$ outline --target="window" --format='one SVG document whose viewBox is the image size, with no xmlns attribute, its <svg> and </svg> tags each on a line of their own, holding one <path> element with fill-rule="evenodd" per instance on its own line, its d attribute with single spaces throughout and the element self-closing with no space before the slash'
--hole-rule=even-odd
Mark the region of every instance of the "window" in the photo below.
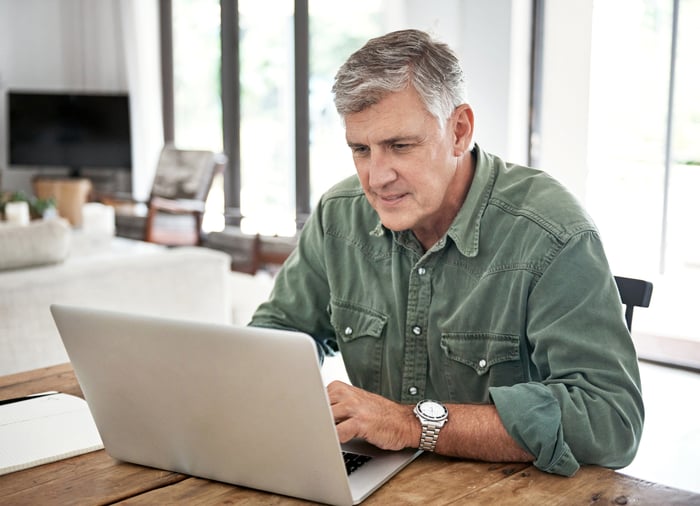
<svg viewBox="0 0 700 506">
<path fill-rule="evenodd" d="M 257 0 L 239 0 L 240 102 L 240 160 L 242 229 L 247 232 L 268 234 L 293 235 L 296 229 L 295 222 L 294 162 L 295 158 L 294 119 L 294 3 L 290 0 L 280 0 L 264 2 Z"/>
<path fill-rule="evenodd" d="M 373 0 L 357 0 L 352 3 L 352 8 L 339 10 L 336 4 L 323 0 L 311 0 L 309 4 L 310 32 L 310 198 L 312 206 L 330 186 L 355 172 L 350 151 L 345 142 L 345 132 L 332 100 L 331 90 L 337 69 L 351 54 L 371 37 L 379 35 L 385 32 L 384 20 L 387 7 L 383 1 Z"/>
<path fill-rule="evenodd" d="M 223 150 L 221 97 L 221 62 L 220 9 L 219 0 L 174 0 L 172 4 L 172 32 L 177 35 L 173 40 L 173 46 L 174 136 L 173 140 L 176 146 L 183 149 L 201 149 L 219 152 Z M 224 204 L 223 177 L 219 176 L 214 182 L 207 200 L 203 226 L 204 231 L 220 230 L 224 228 Z"/>
<path fill-rule="evenodd" d="M 456 49 L 472 48 L 473 31 L 462 30 L 477 4 L 447 0 L 430 4 L 400 0 L 358 0 L 339 9 L 336 3 L 318 0 L 160 0 L 173 5 L 176 144 L 220 150 L 222 137 L 230 160 L 227 180 L 216 182 L 210 197 L 213 211 L 204 218 L 208 230 L 223 228 L 224 189 L 228 224 L 239 224 L 246 232 L 291 235 L 328 187 L 355 171 L 330 91 L 337 67 L 368 38 L 396 28 L 413 25 L 453 35 Z M 635 312 L 635 331 L 699 338 L 691 301 L 700 275 L 700 236 L 696 231 L 700 213 L 700 200 L 692 193 L 700 184 L 700 68 L 694 62 L 700 36 L 694 28 L 700 20 L 700 0 L 598 0 L 593 3 L 592 32 L 567 30 L 563 23 L 553 22 L 575 49 L 591 41 L 590 82 L 582 78 L 575 93 L 589 93 L 588 123 L 581 122 L 581 146 L 588 145 L 588 164 L 574 170 L 577 185 L 586 179 L 585 204 L 599 226 L 614 273 L 654 281 L 653 310 Z M 487 90 L 480 98 L 484 113 L 499 113 L 488 101 L 504 102 L 497 89 L 492 94 L 488 63 L 503 63 L 503 49 L 491 44 L 492 53 L 478 47 L 487 57 L 477 61 L 486 70 L 473 76 L 476 92 Z M 532 119 L 557 100 L 550 95 L 534 97 Z M 535 79 L 540 64 L 542 73 L 558 71 L 535 50 Z M 479 11 L 479 15 L 504 17 L 497 8 Z M 575 101 L 570 89 L 558 85 L 556 91 Z M 546 19 L 539 7 L 533 18 L 536 25 Z M 544 168 L 533 141 L 534 165 Z M 557 12 L 554 3 L 547 5 L 547 12 Z M 577 8 L 589 15 L 587 4 Z M 532 5 L 543 8 L 544 2 L 538 0 Z M 557 139 L 547 132 L 549 143 Z M 577 156 L 561 149 L 568 158 Z"/>
<path fill-rule="evenodd" d="M 175 112 L 175 143 L 181 148 L 222 150 L 221 89 L 221 77 L 220 8 L 218 0 L 176 0 L 173 4 L 173 32 L 179 35 L 173 39 L 174 98 Z"/>
<path fill-rule="evenodd" d="M 697 50 L 700 46 L 700 34 L 696 28 L 700 20 L 700 0 L 681 0 L 678 5 L 675 59 L 675 74 L 673 82 L 672 113 L 670 120 L 669 153 L 669 167 L 667 197 L 667 225 L 665 235 L 666 254 L 664 267 L 670 271 L 680 271 L 681 275 L 690 271 L 700 274 L 700 235 L 697 231 L 700 218 L 700 201 L 695 193 L 700 186 L 700 94 L 700 69 L 697 63 Z"/>
<path fill-rule="evenodd" d="M 228 153 L 235 158 L 231 166 L 237 171 L 228 187 L 238 194 L 231 197 L 227 207 L 236 208 L 232 214 L 239 218 L 242 230 L 249 233 L 293 235 L 300 220 L 299 209 L 310 209 L 331 185 L 354 171 L 341 124 L 332 101 L 331 88 L 335 72 L 349 54 L 367 39 L 384 32 L 385 1 L 359 0 L 349 9 L 338 10 L 337 5 L 321 0 L 302 1 L 288 0 L 239 0 L 233 3 L 227 1 L 225 8 L 236 9 L 237 35 L 223 39 L 238 41 L 236 69 L 238 118 L 235 123 L 236 153 Z M 221 75 L 228 62 L 222 62 L 222 11 L 220 0 L 172 0 L 174 116 L 174 142 L 180 147 L 222 150 L 224 136 L 232 134 L 223 130 Z M 295 65 L 299 59 L 309 57 L 308 94 L 309 135 L 307 143 L 295 134 L 300 90 L 295 90 Z M 224 179 L 215 182 L 208 201 L 204 225 L 205 230 L 223 229 Z M 299 14 L 309 27 L 307 44 L 300 41 L 301 34 L 295 31 L 295 7 L 304 9 Z M 232 30 L 231 26 L 223 25 L 223 31 Z M 308 167 L 298 167 L 299 160 Z M 299 176 L 310 171 L 310 177 Z"/>
<path fill-rule="evenodd" d="M 662 230 L 664 155 L 665 130 L 668 100 L 668 71 L 670 67 L 671 2 L 641 2 L 630 0 L 606 3 L 601 1 L 594 3 L 591 60 L 589 150 L 589 174 L 586 204 L 602 233 L 611 262 L 619 271 L 645 273 L 656 271 L 660 260 L 659 242 Z"/>
<path fill-rule="evenodd" d="M 654 292 L 651 310 L 635 312 L 635 328 L 640 339 L 646 337 L 682 339 L 685 357 L 675 354 L 670 339 L 650 343 L 667 355 L 655 358 L 684 363 L 688 353 L 688 343 L 700 343 L 700 332 L 694 318 L 697 283 L 700 279 L 700 236 L 697 232 L 700 218 L 700 201 L 695 194 L 700 182 L 700 77 L 696 53 L 700 43 L 700 35 L 695 28 L 700 20 L 700 2 L 696 0 L 634 0 L 607 2 L 594 2 L 591 67 L 589 153 L 590 168 L 586 203 L 601 231 L 614 273 L 653 280 Z M 645 355 L 643 341 L 640 354 Z M 696 346 L 695 357 L 700 357 Z"/>
</svg>

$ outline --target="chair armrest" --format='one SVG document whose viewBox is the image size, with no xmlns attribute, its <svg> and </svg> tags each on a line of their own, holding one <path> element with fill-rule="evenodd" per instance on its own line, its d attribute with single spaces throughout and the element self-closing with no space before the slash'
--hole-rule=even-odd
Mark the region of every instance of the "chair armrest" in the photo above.
<svg viewBox="0 0 700 506">
<path fill-rule="evenodd" d="M 197 200 L 193 200 L 177 199 L 178 200 L 167 199 L 160 197 L 152 197 L 149 204 L 149 207 L 155 210 L 160 210 L 173 213 L 203 213 L 205 209 L 205 203 Z"/>
<path fill-rule="evenodd" d="M 121 214 L 145 216 L 147 213 L 147 203 L 143 201 L 135 199 L 128 194 L 113 194 L 100 196 L 96 199 L 101 203 L 113 207 L 117 214 Z"/>
</svg>

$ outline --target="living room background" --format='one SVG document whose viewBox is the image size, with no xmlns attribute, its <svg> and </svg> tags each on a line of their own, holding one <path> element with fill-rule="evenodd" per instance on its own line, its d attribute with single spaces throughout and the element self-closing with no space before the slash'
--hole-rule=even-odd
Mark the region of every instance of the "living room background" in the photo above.
<svg viewBox="0 0 700 506">
<path fill-rule="evenodd" d="M 0 3 L 0 106 L 0 188 L 31 192 L 31 179 L 39 172 L 27 169 L 13 170 L 7 167 L 6 114 L 5 94 L 9 90 L 99 92 L 129 92 L 132 122 L 132 148 L 133 168 L 130 181 L 128 174 L 115 174 L 116 181 L 107 182 L 114 190 L 132 191 L 137 198 L 144 199 L 148 196 L 158 154 L 162 146 L 160 59 L 158 40 L 158 11 L 156 1 L 108 0 L 89 1 L 77 0 L 7 0 Z M 66 174 L 61 170 L 44 169 L 41 175 Z"/>
<path fill-rule="evenodd" d="M 483 147 L 517 163 L 531 162 L 563 181 L 586 205 L 601 229 L 614 272 L 655 281 L 655 304 L 666 304 L 665 315 L 647 322 L 643 311 L 635 324 L 657 335 L 671 329 L 674 336 L 700 340 L 689 306 L 700 266 L 700 245 L 693 229 L 700 214 L 697 199 L 686 193 L 698 184 L 698 130 L 700 77 L 692 59 L 699 40 L 691 28 L 700 18 L 698 0 L 636 0 L 548 2 L 539 20 L 533 16 L 533 7 L 546 2 L 513 0 L 444 0 L 426 3 L 416 0 L 388 0 L 369 4 L 349 3 L 347 9 L 322 10 L 333 2 L 309 1 L 309 10 L 315 17 L 336 23 L 358 40 L 366 35 L 404 27 L 429 29 L 454 47 L 466 65 L 470 100 L 476 111 L 476 138 Z M 0 5 L 0 176 L 0 189 L 30 190 L 33 171 L 7 168 L 5 91 L 12 89 L 61 89 L 129 92 L 132 100 L 135 161 L 131 181 L 121 182 L 141 198 L 147 197 L 156 157 L 163 143 L 161 95 L 158 0 L 4 0 Z M 242 170 L 241 200 L 254 203 L 250 213 L 286 210 L 281 229 L 270 228 L 258 219 L 257 232 L 288 233 L 294 220 L 295 169 L 292 134 L 282 129 L 269 141 L 281 146 L 286 165 L 257 164 L 260 153 L 246 141 L 252 159 Z M 328 72 L 310 82 L 312 106 L 327 123 L 309 140 L 327 148 L 325 157 L 311 163 L 310 205 L 335 178 L 352 170 L 328 109 Z M 541 22 L 541 57 L 533 68 L 539 69 L 539 107 L 531 111 L 531 45 L 533 20 Z M 252 20 L 246 35 L 254 37 L 262 22 L 248 2 L 240 1 L 242 21 Z M 288 34 L 292 0 L 270 4 L 269 17 L 284 17 Z M 280 45 L 274 55 L 288 60 L 270 60 L 289 77 L 291 48 Z M 268 207 L 258 192 L 273 181 L 280 197 Z M 201 75 L 185 72 L 176 84 L 176 94 Z M 217 9 L 216 0 L 189 2 L 199 12 Z M 341 62 L 351 44 L 329 55 Z M 252 89 L 258 86 L 253 79 L 279 75 L 272 71 L 268 76 L 246 75 Z M 355 19 L 366 13 L 365 33 Z M 250 49 L 257 58 L 265 52 L 254 44 Z M 281 121 L 286 125 L 292 122 L 287 109 Z M 175 16 L 181 0 L 171 0 Z M 282 95 L 274 99 L 286 104 L 290 97 Z M 212 55 L 198 55 L 202 61 L 211 61 Z M 249 179 L 259 172 L 262 182 Z M 325 71 L 337 62 L 328 60 Z M 186 29 L 197 35 L 194 24 Z"/>
</svg>

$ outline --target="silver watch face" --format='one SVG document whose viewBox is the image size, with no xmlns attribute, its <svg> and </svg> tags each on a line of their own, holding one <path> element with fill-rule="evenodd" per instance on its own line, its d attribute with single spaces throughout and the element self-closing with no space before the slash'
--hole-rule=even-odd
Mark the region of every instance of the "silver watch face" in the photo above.
<svg viewBox="0 0 700 506">
<path fill-rule="evenodd" d="M 448 411 L 446 407 L 440 403 L 434 401 L 426 400 L 420 402 L 417 406 L 418 412 L 419 410 L 421 416 L 429 420 L 434 421 L 441 421 L 447 418 Z"/>
</svg>

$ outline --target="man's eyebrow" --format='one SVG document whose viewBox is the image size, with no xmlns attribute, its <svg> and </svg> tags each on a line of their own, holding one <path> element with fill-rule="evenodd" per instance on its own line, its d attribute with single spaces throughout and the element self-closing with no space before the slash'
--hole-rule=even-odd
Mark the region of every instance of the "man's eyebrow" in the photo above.
<svg viewBox="0 0 700 506">
<path fill-rule="evenodd" d="M 419 140 L 419 136 L 415 135 L 404 135 L 402 136 L 398 136 L 386 139 L 380 143 L 384 145 L 403 144 L 408 143 L 415 142 Z"/>
<path fill-rule="evenodd" d="M 398 136 L 385 139 L 379 142 L 380 145 L 385 145 L 402 144 L 414 142 L 419 142 L 422 137 L 415 135 L 406 135 L 404 136 Z M 352 148 L 355 147 L 365 147 L 366 145 L 362 143 L 354 142 L 348 140 L 347 145 Z"/>
</svg>

